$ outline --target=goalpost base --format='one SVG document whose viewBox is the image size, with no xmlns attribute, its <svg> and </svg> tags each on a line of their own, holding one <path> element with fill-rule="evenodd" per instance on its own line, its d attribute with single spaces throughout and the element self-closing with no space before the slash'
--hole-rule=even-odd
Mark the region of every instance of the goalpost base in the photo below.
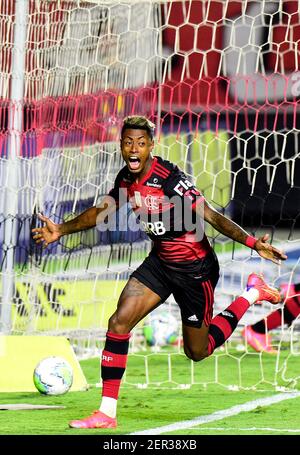
<svg viewBox="0 0 300 455">
<path fill-rule="evenodd" d="M 39 361 L 46 357 L 53 356 L 63 357 L 71 366 L 73 370 L 73 383 L 70 391 L 83 391 L 88 389 L 88 384 L 78 361 L 72 347 L 67 338 L 60 336 L 3 336 L 0 336 L 0 392 L 38 392 L 33 382 L 33 371 Z"/>
</svg>

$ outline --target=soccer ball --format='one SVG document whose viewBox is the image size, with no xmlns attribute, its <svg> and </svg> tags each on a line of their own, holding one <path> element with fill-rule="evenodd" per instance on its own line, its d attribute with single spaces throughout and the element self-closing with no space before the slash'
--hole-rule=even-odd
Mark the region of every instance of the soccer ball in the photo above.
<svg viewBox="0 0 300 455">
<path fill-rule="evenodd" d="M 168 311 L 166 311 L 159 313 L 154 313 L 149 316 L 149 324 L 144 326 L 144 335 L 148 345 L 153 346 L 163 346 L 176 343 L 178 336 L 178 322 L 175 316 Z"/>
<path fill-rule="evenodd" d="M 48 395 L 60 395 L 65 393 L 71 388 L 73 381 L 73 371 L 71 367 L 68 362 L 64 359 L 60 357 L 53 356 L 45 358 L 38 363 L 34 370 L 33 377 L 33 381 L 38 391 L 43 394 Z"/>
</svg>

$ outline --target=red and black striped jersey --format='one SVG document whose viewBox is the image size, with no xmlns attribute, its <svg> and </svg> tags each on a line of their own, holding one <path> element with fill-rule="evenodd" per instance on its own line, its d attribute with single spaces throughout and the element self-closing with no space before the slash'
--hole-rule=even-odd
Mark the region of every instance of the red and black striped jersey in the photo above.
<svg viewBox="0 0 300 455">
<path fill-rule="evenodd" d="M 149 172 L 137 183 L 126 165 L 123 167 L 116 177 L 114 187 L 109 193 L 118 205 L 120 196 L 129 201 L 143 229 L 153 242 L 157 253 L 162 260 L 169 263 L 189 263 L 205 256 L 211 250 L 211 246 L 204 232 L 203 227 L 204 223 L 195 210 L 196 205 L 204 201 L 204 198 L 197 188 L 192 184 L 184 172 L 176 165 L 155 155 Z"/>
</svg>

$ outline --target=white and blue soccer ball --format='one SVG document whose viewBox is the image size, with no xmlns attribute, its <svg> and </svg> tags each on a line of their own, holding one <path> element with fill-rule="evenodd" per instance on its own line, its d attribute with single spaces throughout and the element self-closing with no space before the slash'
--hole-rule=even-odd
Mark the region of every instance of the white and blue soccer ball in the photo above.
<svg viewBox="0 0 300 455">
<path fill-rule="evenodd" d="M 165 346 L 171 344 L 175 344 L 178 339 L 178 333 L 179 325 L 178 321 L 174 315 L 169 311 L 162 311 L 164 312 L 154 313 L 149 315 L 147 324 L 144 327 L 144 334 L 147 344 L 151 346 Z"/>
<path fill-rule="evenodd" d="M 47 395 L 60 395 L 66 393 L 71 388 L 73 381 L 73 372 L 72 368 L 68 362 L 64 358 L 53 356 L 42 359 L 37 365 L 34 370 L 33 377 L 33 381 L 35 386 L 40 393 Z"/>
</svg>

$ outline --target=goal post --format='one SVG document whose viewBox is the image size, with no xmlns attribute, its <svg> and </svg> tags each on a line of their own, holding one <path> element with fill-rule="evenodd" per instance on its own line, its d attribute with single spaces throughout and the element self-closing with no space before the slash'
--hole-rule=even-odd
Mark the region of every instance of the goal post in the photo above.
<svg viewBox="0 0 300 455">
<path fill-rule="evenodd" d="M 0 201 L 1 325 L 1 332 L 22 335 L 68 335 L 79 357 L 96 355 L 102 347 L 108 319 L 115 308 L 121 291 L 130 274 L 150 251 L 151 245 L 142 231 L 135 229 L 130 208 L 124 206 L 109 230 L 102 232 L 96 228 L 64 237 L 44 250 L 32 242 L 31 228 L 41 225 L 36 215 L 40 212 L 57 222 L 70 219 L 100 200 L 109 191 L 122 164 L 119 143 L 122 120 L 126 115 L 146 115 L 156 124 L 155 153 L 178 164 L 195 183 L 214 207 L 256 235 L 269 232 L 272 243 L 286 251 L 289 259 L 280 267 L 263 260 L 249 249 L 233 242 L 207 226 L 206 231 L 220 260 L 221 274 L 216 291 L 215 312 L 222 311 L 242 290 L 251 271 L 263 272 L 273 285 L 300 282 L 299 262 L 300 240 L 299 213 L 300 209 L 299 106 L 300 83 L 298 42 L 300 38 L 299 6 L 297 1 L 275 1 L 125 0 L 28 0 L 27 22 L 23 42 L 14 40 L 14 33 L 18 26 L 18 1 L 4 2 L 0 7 L 0 32 L 3 43 L 0 62 L 0 188 L 11 192 L 18 205 L 16 212 L 8 199 Z M 243 366 L 249 357 L 257 359 L 259 365 L 256 384 L 264 383 L 264 358 L 247 346 L 241 336 L 243 326 L 266 316 L 274 307 L 266 303 L 249 309 L 228 343 L 208 360 L 214 368 L 214 381 L 223 384 L 221 364 L 233 361 L 236 375 L 232 383 L 243 387 Z M 299 362 L 299 317 L 289 326 L 283 323 L 274 332 L 274 346 L 278 348 L 278 359 L 272 367 L 273 377 L 268 383 L 275 385 L 297 383 L 296 374 L 288 372 L 292 361 Z M 145 366 L 144 382 L 151 385 L 152 353 L 145 340 L 142 321 L 133 332 L 131 351 Z M 166 380 L 179 385 L 180 379 L 172 380 L 173 360 L 183 358 L 182 345 L 166 346 L 157 355 L 166 356 Z M 11 152 L 10 137 L 16 137 L 19 144 L 15 159 L 18 164 L 17 181 L 7 179 Z M 191 362 L 187 382 L 197 384 L 197 366 Z M 14 56 L 24 54 L 24 70 L 15 71 Z M 175 316 L 180 316 L 172 297 L 164 306 Z M 16 80 L 22 89 L 20 97 L 15 98 L 13 88 Z M 125 380 L 131 383 L 129 370 Z M 7 278 L 9 266 L 10 272 L 10 286 Z M 15 240 L 11 233 L 15 229 Z"/>
</svg>

